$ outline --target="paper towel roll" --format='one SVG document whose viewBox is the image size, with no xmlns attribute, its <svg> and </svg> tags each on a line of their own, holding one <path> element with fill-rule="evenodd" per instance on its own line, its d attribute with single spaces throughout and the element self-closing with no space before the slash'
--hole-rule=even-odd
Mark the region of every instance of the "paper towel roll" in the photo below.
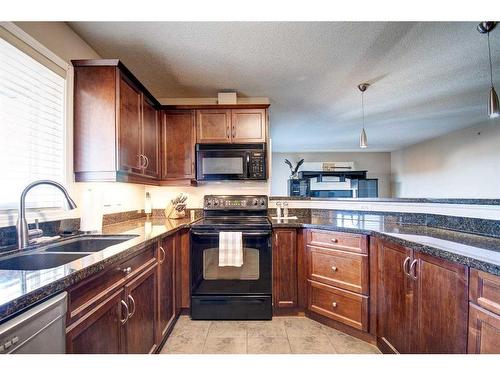
<svg viewBox="0 0 500 375">
<path fill-rule="evenodd" d="M 83 191 L 80 209 L 81 217 L 80 226 L 80 230 L 84 232 L 102 232 L 103 205 L 102 204 L 102 193 L 98 190 L 89 188 Z"/>
</svg>

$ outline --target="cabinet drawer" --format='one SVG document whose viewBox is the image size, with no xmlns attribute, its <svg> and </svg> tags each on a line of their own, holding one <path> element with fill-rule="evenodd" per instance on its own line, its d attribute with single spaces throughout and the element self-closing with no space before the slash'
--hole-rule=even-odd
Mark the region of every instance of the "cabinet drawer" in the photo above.
<svg viewBox="0 0 500 375">
<path fill-rule="evenodd" d="M 470 269 L 470 277 L 469 300 L 482 307 L 490 311 L 500 315 L 500 276 L 496 276 L 485 272 L 474 269 Z"/>
<path fill-rule="evenodd" d="M 318 230 L 309 230 L 307 234 L 307 244 L 309 245 L 335 249 L 359 253 L 367 254 L 367 240 L 366 236 L 362 235 L 348 233 L 328 231 Z"/>
<path fill-rule="evenodd" d="M 361 294 L 368 294 L 369 283 L 368 282 L 368 256 L 344 251 L 307 246 L 308 254 L 308 278 L 315 281 L 338 287 Z"/>
<path fill-rule="evenodd" d="M 110 266 L 103 271 L 94 276 L 89 278 L 74 286 L 68 291 L 69 295 L 69 307 L 68 311 L 70 322 L 73 321 L 84 314 L 109 295 L 115 288 L 120 286 L 127 280 L 134 277 L 144 269 L 148 265 L 156 261 L 156 245 L 151 245 L 138 254 L 119 263 Z M 130 272 L 125 271 L 130 267 Z"/>
<path fill-rule="evenodd" d="M 309 298 L 308 305 L 309 310 L 316 313 L 345 324 L 351 326 L 360 330 L 367 331 L 368 327 L 368 297 L 358 294 L 346 291 L 310 280 L 308 282 L 309 286 L 308 291 Z"/>
</svg>

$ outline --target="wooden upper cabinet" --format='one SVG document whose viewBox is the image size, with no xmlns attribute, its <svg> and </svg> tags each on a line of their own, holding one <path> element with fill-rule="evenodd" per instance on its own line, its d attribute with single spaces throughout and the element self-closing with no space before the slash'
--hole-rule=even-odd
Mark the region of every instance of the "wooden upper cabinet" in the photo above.
<svg viewBox="0 0 500 375">
<path fill-rule="evenodd" d="M 176 111 L 165 111 L 163 116 L 160 147 L 161 145 L 162 173 L 161 179 L 164 181 L 184 179 L 195 179 L 195 153 L 196 134 L 194 112 L 193 110 L 180 110 Z"/>
<path fill-rule="evenodd" d="M 196 111 L 197 135 L 197 143 L 262 143 L 266 142 L 267 136 L 267 111 L 264 109 L 200 109 Z"/>
<path fill-rule="evenodd" d="M 214 110 L 196 110 L 197 136 L 197 143 L 231 143 L 231 110 L 216 109 Z"/>
<path fill-rule="evenodd" d="M 233 109 L 231 112 L 231 138 L 233 143 L 262 143 L 266 142 L 266 110 L 262 109 Z"/>
<path fill-rule="evenodd" d="M 274 231 L 273 258 L 273 301 L 275 312 L 282 308 L 293 308 L 297 307 L 297 258 L 296 229 L 279 229 Z"/>
<path fill-rule="evenodd" d="M 76 181 L 110 181 L 133 182 L 148 184 L 156 184 L 159 177 L 159 127 L 157 109 L 159 104 L 147 90 L 132 74 L 126 67 L 117 60 L 73 60 L 75 74 L 74 89 L 74 169 Z"/>
<path fill-rule="evenodd" d="M 119 125 L 118 136 L 119 142 L 118 146 L 119 152 L 119 163 L 118 170 L 125 172 L 142 173 L 143 160 L 141 158 L 142 151 L 141 132 L 142 125 L 141 116 L 142 97 L 140 91 L 122 74 L 120 74 L 119 91 Z"/>
<path fill-rule="evenodd" d="M 160 149 L 159 145 L 160 135 L 160 127 L 159 114 L 152 103 L 147 98 L 143 96 L 142 129 L 142 142 L 143 146 L 142 151 L 145 162 L 144 174 L 149 177 L 158 179 L 160 176 Z"/>
</svg>

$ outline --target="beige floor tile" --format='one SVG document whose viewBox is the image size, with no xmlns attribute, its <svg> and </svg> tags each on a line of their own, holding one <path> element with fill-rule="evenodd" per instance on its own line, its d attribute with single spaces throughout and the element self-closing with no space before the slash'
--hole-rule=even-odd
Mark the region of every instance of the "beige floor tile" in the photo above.
<svg viewBox="0 0 500 375">
<path fill-rule="evenodd" d="M 238 321 L 213 321 L 210 326 L 208 333 L 208 337 L 217 337 L 221 338 L 228 337 L 246 337 L 246 322 Z"/>
<path fill-rule="evenodd" d="M 206 340 L 204 345 L 203 352 L 205 354 L 246 354 L 247 348 L 246 337 L 212 337 L 208 336 Z"/>
<path fill-rule="evenodd" d="M 175 337 L 169 337 L 166 342 L 162 349 L 161 354 L 201 354 L 204 346 L 205 338 L 195 337 L 190 337 L 179 336 Z"/>
<path fill-rule="evenodd" d="M 282 337 L 286 338 L 287 336 L 285 328 L 284 320 L 277 320 L 273 319 L 272 321 L 255 321 L 247 322 L 246 326 L 247 328 L 247 333 L 248 337 Z"/>
<path fill-rule="evenodd" d="M 297 354 L 334 354 L 336 353 L 327 336 L 323 334 L 316 336 L 290 337 L 289 338 L 292 353 Z"/>
<path fill-rule="evenodd" d="M 290 354 L 291 352 L 289 341 L 286 337 L 248 337 L 247 342 L 247 348 L 248 354 Z"/>
<path fill-rule="evenodd" d="M 209 321 L 196 321 L 192 320 L 188 317 L 181 316 L 176 323 L 172 332 L 171 336 L 176 337 L 180 336 L 188 338 L 206 338 L 211 322 Z"/>
<path fill-rule="evenodd" d="M 377 347 L 366 342 L 361 340 L 328 327 L 325 327 L 324 329 L 331 344 L 337 353 L 342 354 L 381 354 Z"/>
<path fill-rule="evenodd" d="M 284 321 L 286 332 L 288 337 L 296 337 L 317 336 L 321 336 L 325 334 L 323 330 L 321 324 L 306 318 L 299 317 L 297 318 L 291 318 L 285 319 L 285 323 Z"/>
</svg>

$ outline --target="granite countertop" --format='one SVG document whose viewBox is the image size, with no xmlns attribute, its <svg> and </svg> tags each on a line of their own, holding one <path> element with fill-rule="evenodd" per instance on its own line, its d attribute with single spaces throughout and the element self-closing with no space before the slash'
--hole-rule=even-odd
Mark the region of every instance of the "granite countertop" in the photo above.
<svg viewBox="0 0 500 375">
<path fill-rule="evenodd" d="M 500 199 L 485 199 L 463 198 L 334 198 L 312 197 L 288 196 L 270 196 L 268 200 L 273 201 L 286 200 L 309 201 L 327 201 L 350 202 L 362 202 L 385 203 L 429 203 L 452 204 L 481 205 L 500 205 Z"/>
<path fill-rule="evenodd" d="M 270 219 L 274 228 L 285 227 L 311 228 L 340 231 L 370 235 L 389 240 L 433 256 L 463 264 L 481 270 L 500 276 L 500 238 L 491 237 L 471 234 L 421 225 L 396 223 L 382 215 L 372 214 L 368 215 L 336 213 L 335 217 L 300 217 L 295 220 L 282 220 Z"/>
<path fill-rule="evenodd" d="M 189 227 L 193 221 L 189 219 L 172 220 L 164 219 L 153 219 L 148 221 L 143 218 L 110 225 L 103 228 L 103 234 L 110 235 L 127 234 L 136 236 L 131 239 L 91 254 L 59 267 L 49 269 L 33 271 L 0 270 L 0 320 L 54 294 L 59 292 L 101 270 L 110 263 L 114 263 L 155 242 L 161 238 L 172 234 L 181 229 Z M 33 253 L 39 250 L 32 250 Z"/>
</svg>

